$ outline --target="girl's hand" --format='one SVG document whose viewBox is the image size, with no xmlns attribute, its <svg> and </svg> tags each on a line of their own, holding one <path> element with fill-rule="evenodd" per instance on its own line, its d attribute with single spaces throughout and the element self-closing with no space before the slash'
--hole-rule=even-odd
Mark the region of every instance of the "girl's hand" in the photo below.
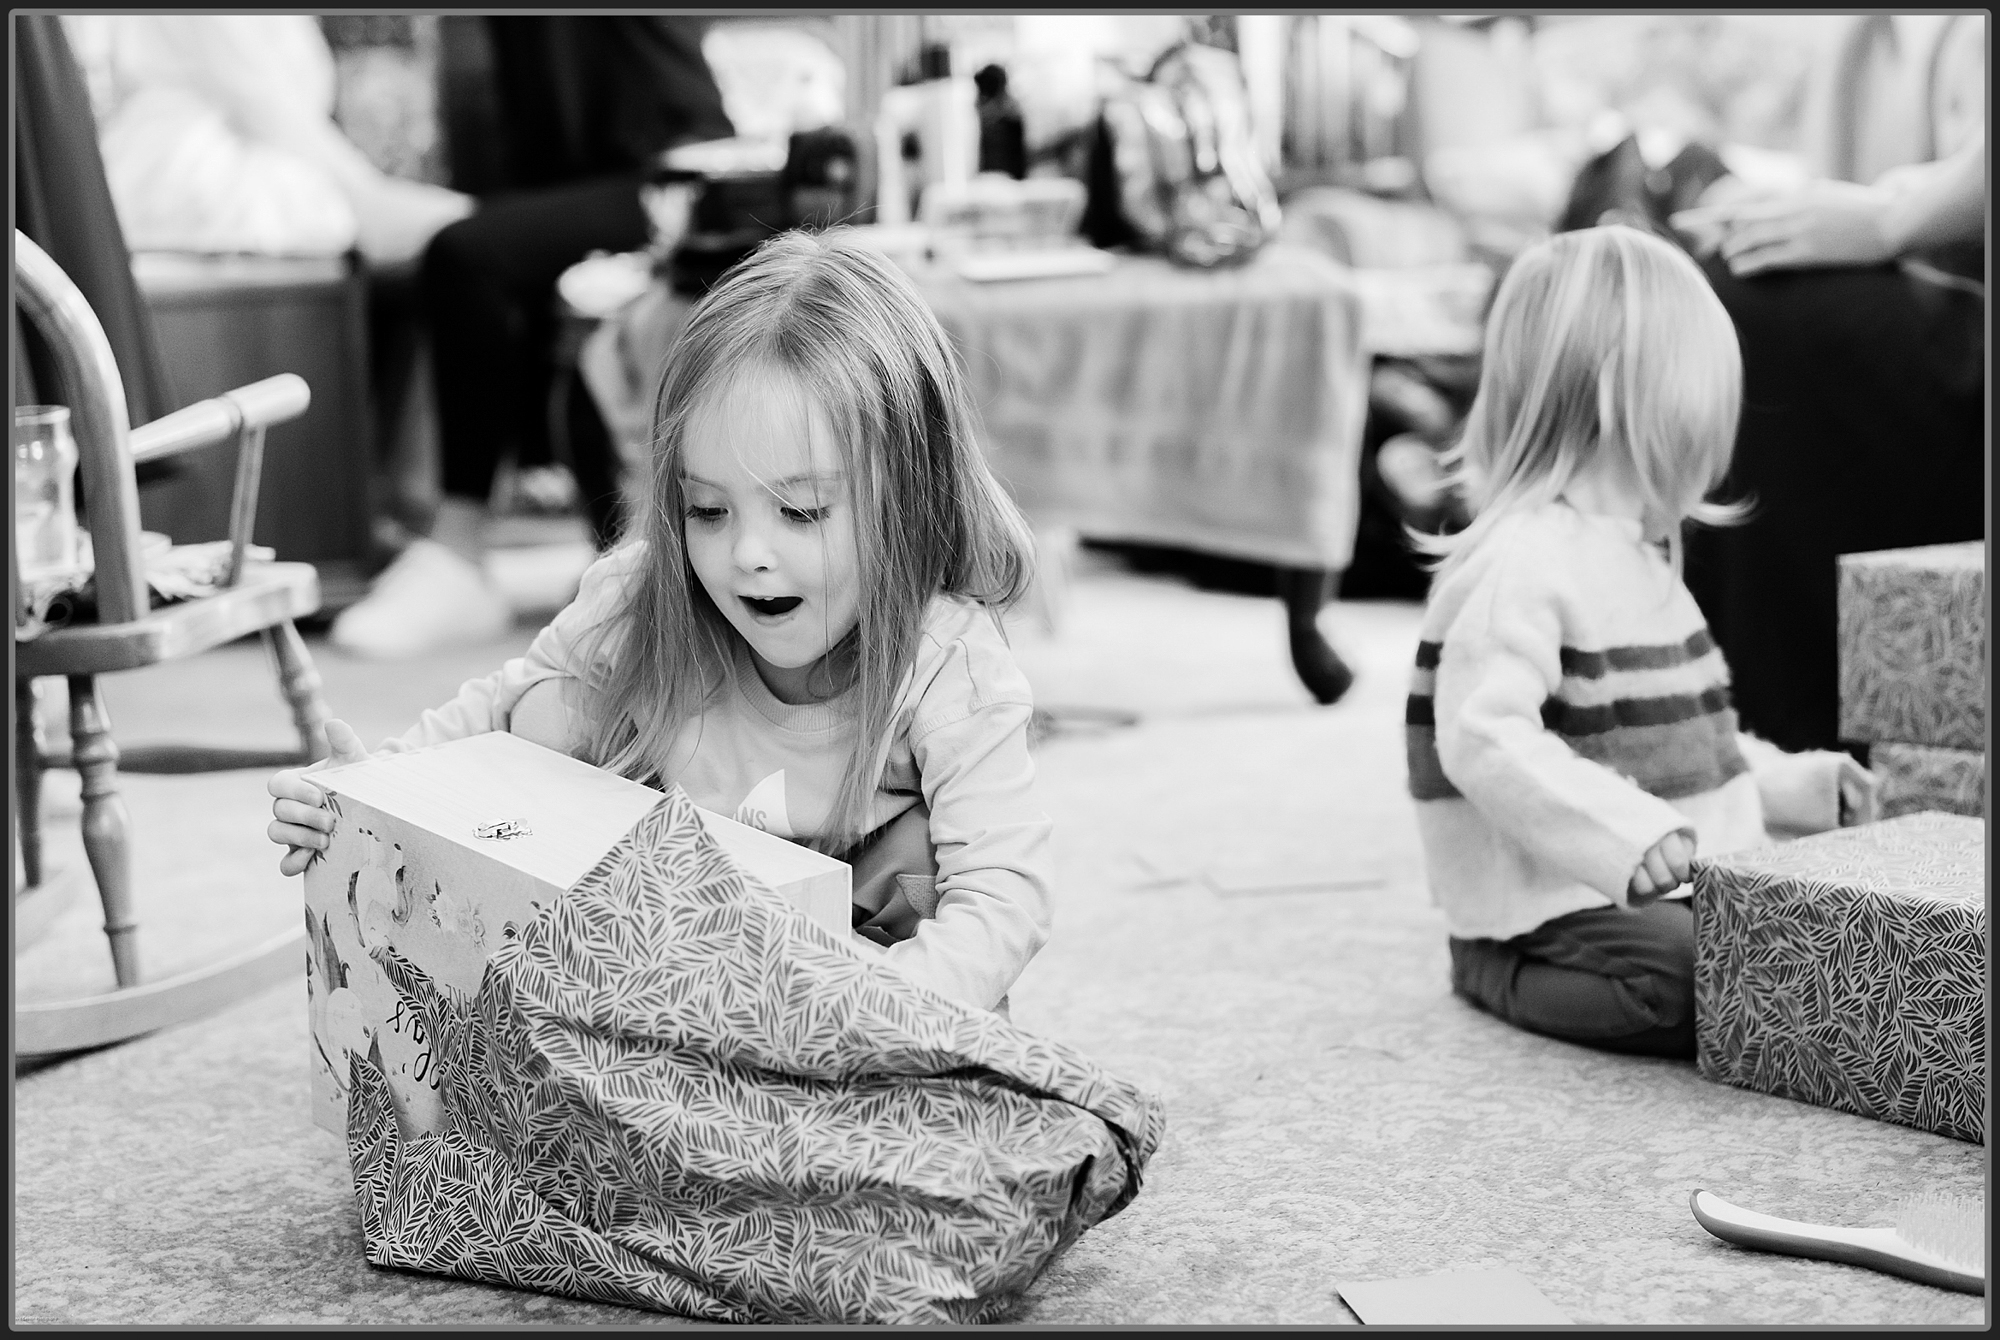
<svg viewBox="0 0 2000 1340">
<path fill-rule="evenodd" d="M 1896 252 L 1884 223 L 1895 193 L 1876 187 L 1836 181 L 1818 181 L 1801 190 L 1774 195 L 1762 194 L 1697 207 L 1674 215 L 1671 222 L 1701 255 L 1718 250 L 1733 274 L 1741 277 L 1782 269 L 1871 266 L 1893 259 Z"/>
<path fill-rule="evenodd" d="M 1879 819 L 1879 801 L 1880 779 L 1844 752 L 1828 751 L 1838 770 L 1839 827 L 1849 827 L 1870 823 Z"/>
<path fill-rule="evenodd" d="M 1775 835 L 1801 836 L 1875 821 L 1878 816 L 1879 780 L 1844 751 L 1816 750 L 1786 755 L 1773 750 L 1771 756 L 1754 764 L 1768 831 Z"/>
<path fill-rule="evenodd" d="M 270 780 L 266 789 L 274 798 L 273 808 L 274 820 L 266 830 L 271 840 L 287 848 L 278 868 L 284 876 L 300 874 L 318 852 L 328 846 L 334 818 L 325 808 L 325 793 L 306 779 L 307 775 L 321 769 L 364 760 L 369 756 L 352 728 L 337 719 L 325 723 L 330 756 L 306 767 L 277 773 Z"/>
<path fill-rule="evenodd" d="M 1669 834 L 1644 854 L 1628 885 L 1628 900 L 1635 905 L 1650 902 L 1679 887 L 1690 879 L 1692 859 L 1695 853 L 1695 838 L 1690 830 L 1678 830 Z"/>
</svg>

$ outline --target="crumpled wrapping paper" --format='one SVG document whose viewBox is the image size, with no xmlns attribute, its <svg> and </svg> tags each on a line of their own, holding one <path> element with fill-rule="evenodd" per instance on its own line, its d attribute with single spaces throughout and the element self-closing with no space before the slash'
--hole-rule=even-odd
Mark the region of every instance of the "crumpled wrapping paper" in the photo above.
<svg viewBox="0 0 2000 1340">
<path fill-rule="evenodd" d="M 78 535 L 79 558 L 76 567 L 42 578 L 23 578 L 16 618 L 16 639 L 27 642 L 53 629 L 96 618 L 94 559 L 88 532 Z M 141 554 L 153 606 L 214 594 L 223 588 L 231 546 L 228 540 L 176 546 L 150 534 Z M 274 562 L 276 552 L 265 546 L 245 545 L 245 562 Z"/>
<path fill-rule="evenodd" d="M 586 877 L 493 956 L 473 997 L 434 984 L 389 948 L 374 952 L 428 1037 L 445 1117 L 433 1133 L 405 1129 L 376 1051 L 351 1057 L 347 1141 L 368 1258 L 372 1263 L 730 1322 L 963 1323 L 1004 1318 L 1038 1274 L 1081 1233 L 1131 1201 L 1164 1129 L 1159 1103 L 1065 1047 L 923 990 L 853 950 L 744 876 L 709 837 L 678 788 Z"/>
</svg>

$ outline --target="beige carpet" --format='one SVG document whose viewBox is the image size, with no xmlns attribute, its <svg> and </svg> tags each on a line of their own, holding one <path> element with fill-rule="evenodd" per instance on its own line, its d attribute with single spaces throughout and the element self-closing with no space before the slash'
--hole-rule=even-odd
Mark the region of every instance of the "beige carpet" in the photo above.
<svg viewBox="0 0 2000 1340">
<path fill-rule="evenodd" d="M 1401 756 L 1401 702 L 1418 616 L 1410 604 L 1339 604 L 1324 624 L 1361 673 L 1348 701 L 1315 708 L 1286 666 L 1278 604 L 1134 576 L 1096 559 L 1078 575 L 1058 637 L 1023 624 L 1016 642 L 1043 701 L 1071 724 L 1039 746 L 1044 801 L 1060 825 L 1057 936 L 1013 993 L 1015 1022 L 1074 1044 L 1165 1097 L 1170 1129 L 1139 1198 L 1048 1270 L 1021 1320 L 1036 1324 L 1351 1324 L 1336 1282 L 1512 1265 L 1579 1324 L 1980 1325 L 1985 1302 L 1853 1268 L 1743 1252 L 1711 1239 L 1688 1214 L 1688 1193 L 1703 1186 L 1755 1209 L 1830 1222 L 1880 1223 L 1899 1196 L 1928 1189 L 1980 1194 L 1987 1174 L 1984 1148 L 1704 1082 L 1685 1064 L 1608 1056 L 1510 1031 L 1449 996 L 1441 923 L 1426 901 Z M 303 985 L 280 987 L 211 1020 L 16 1077 L 13 1320 L 27 1324 L 652 1323 L 661 1317 L 366 1267 L 340 1149 L 307 1119 Z M 299 890 L 276 876 L 260 775 L 127 779 L 143 872 L 148 964 L 163 973 L 296 922 Z M 282 744 L 288 724 L 255 644 L 110 682 L 112 717 L 124 739 Z M 527 642 L 525 627 L 496 645 L 397 668 L 355 664 L 315 641 L 331 704 L 372 742 Z M 79 901 L 15 965 L 21 998 L 108 985 L 110 968 L 88 904 Z M 74 827 L 74 782 L 49 798 L 55 828 Z M 1135 711 L 1137 726 L 1094 729 L 1084 708 Z"/>
</svg>

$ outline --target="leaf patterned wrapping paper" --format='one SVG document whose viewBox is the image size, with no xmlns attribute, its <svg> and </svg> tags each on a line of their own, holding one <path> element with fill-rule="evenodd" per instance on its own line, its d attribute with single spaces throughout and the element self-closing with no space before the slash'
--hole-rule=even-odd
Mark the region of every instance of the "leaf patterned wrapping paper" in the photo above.
<svg viewBox="0 0 2000 1340">
<path fill-rule="evenodd" d="M 1838 562 L 1840 737 L 1863 742 L 1887 741 L 1980 751 L 1986 746 L 1985 558 L 1983 542 L 1973 542 L 1843 555 Z"/>
<path fill-rule="evenodd" d="M 1870 767 L 1881 781 L 1880 804 L 1883 818 L 1928 810 L 1979 817 L 1985 814 L 1986 754 L 1980 752 L 1883 741 L 1870 747 Z"/>
<path fill-rule="evenodd" d="M 923 990 L 853 950 L 741 873 L 704 830 L 692 806 L 676 788 L 595 869 L 493 956 L 473 997 L 432 982 L 391 947 L 372 951 L 428 1035 L 445 1117 L 432 1134 L 401 1120 L 378 1051 L 351 1055 L 347 1141 L 368 1258 L 372 1263 L 732 1322 L 965 1323 L 1004 1318 L 1033 1279 L 1084 1230 L 1128 1204 L 1164 1131 L 1159 1104 L 1065 1047 Z"/>
<path fill-rule="evenodd" d="M 1986 1123 L 1986 976 L 1988 924 L 1984 890 L 1984 825 L 1977 819 L 1926 812 L 1696 863 L 1694 900 L 1698 1067 L 1705 1078 L 1984 1144 Z"/>
</svg>

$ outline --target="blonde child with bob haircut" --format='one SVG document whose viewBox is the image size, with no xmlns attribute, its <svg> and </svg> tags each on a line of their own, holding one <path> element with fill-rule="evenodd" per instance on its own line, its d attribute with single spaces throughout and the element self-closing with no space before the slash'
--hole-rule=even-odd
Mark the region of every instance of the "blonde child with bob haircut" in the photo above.
<svg viewBox="0 0 2000 1340">
<path fill-rule="evenodd" d="M 1610 226 L 1559 234 L 1519 256 L 1501 285 L 1488 324 L 1481 382 L 1462 438 L 1449 459 L 1474 515 L 1463 531 L 1422 541 L 1440 559 L 1427 605 L 1406 714 L 1407 765 L 1433 897 L 1447 918 L 1454 990 L 1520 1028 L 1614 1051 L 1683 1057 L 1694 1055 L 1693 936 L 1686 884 L 1697 847 L 1711 855 L 1767 841 L 1767 830 L 1808 833 L 1872 817 L 1873 783 L 1844 753 L 1785 754 L 1738 731 L 1725 662 L 1679 572 L 1683 522 L 1729 523 L 1743 510 L 1704 502 L 1728 471 L 1741 395 L 1741 362 L 1732 322 L 1695 265 L 1675 247 L 1630 227 Z"/>
<path fill-rule="evenodd" d="M 856 929 L 917 983 L 976 1008 L 996 1008 L 1049 933 L 1049 819 L 1034 805 L 1028 735 L 1033 697 L 1004 640 L 999 614 L 1023 594 L 1032 572 L 1030 533 L 979 452 L 960 366 L 943 330 L 908 280 L 877 253 L 838 232 L 780 235 L 735 269 L 697 306 L 667 363 L 657 398 L 650 498 L 632 540 L 591 566 L 576 597 L 517 660 L 463 688 L 383 749 L 406 750 L 485 731 L 507 730 L 652 785 L 680 784 L 695 803 L 855 862 Z M 332 828 L 319 791 L 302 769 L 274 777 L 272 839 L 287 846 L 282 872 L 301 870 Z M 337 763 L 363 756 L 350 729 L 329 727 Z"/>
</svg>

